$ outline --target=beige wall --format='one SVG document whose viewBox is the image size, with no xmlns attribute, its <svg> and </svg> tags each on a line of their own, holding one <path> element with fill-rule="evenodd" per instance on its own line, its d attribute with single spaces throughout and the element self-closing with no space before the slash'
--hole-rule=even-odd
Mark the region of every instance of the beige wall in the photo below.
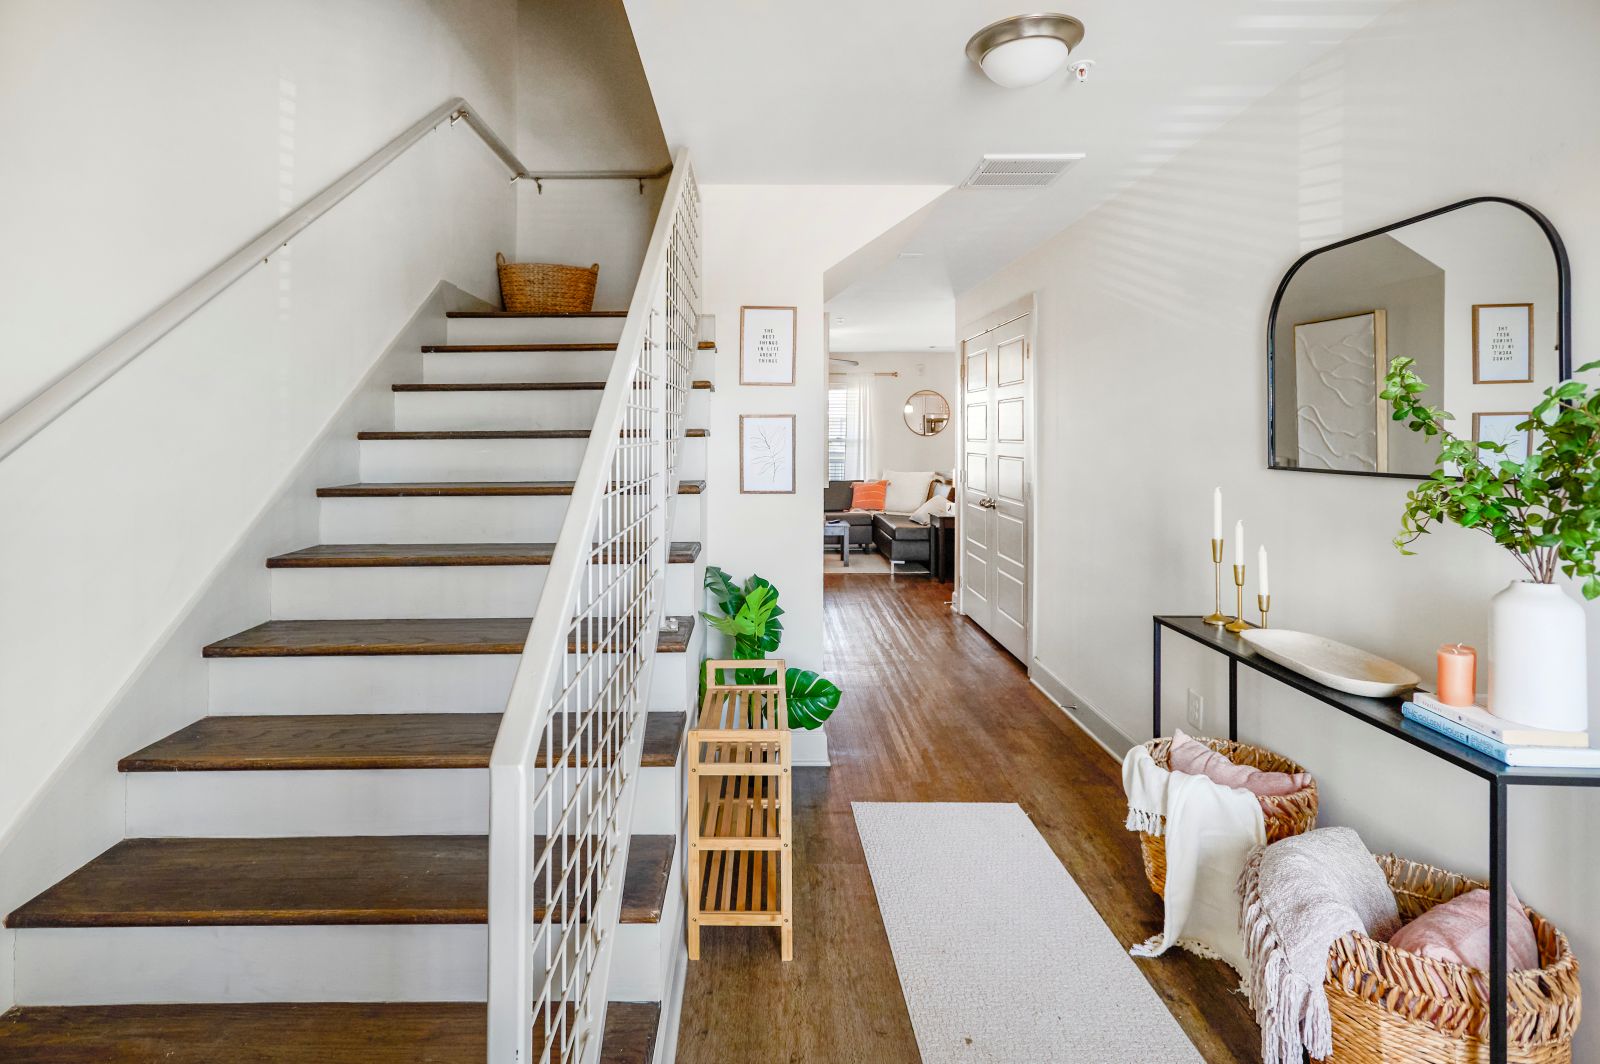
<svg viewBox="0 0 1600 1064">
<path fill-rule="evenodd" d="M 1244 518 L 1250 558 L 1263 541 L 1271 549 L 1275 625 L 1317 632 L 1383 653 L 1429 675 L 1438 643 L 1459 639 L 1484 647 L 1488 598 L 1520 573 L 1514 562 L 1480 534 L 1446 528 L 1405 559 L 1392 548 L 1406 482 L 1266 470 L 1264 328 L 1275 285 L 1288 264 L 1309 248 L 1476 194 L 1495 191 L 1545 210 L 1567 241 L 1574 265 L 1577 362 L 1600 341 L 1600 200 L 1594 193 L 1600 130 L 1572 119 L 1559 102 L 1600 97 L 1600 73 L 1589 58 L 1600 31 L 1600 6 L 1571 0 L 1517 8 L 1516 32 L 1497 39 L 1495 72 L 1483 67 L 1481 28 L 1505 17 L 1505 6 L 1487 0 L 1403 4 L 1189 151 L 957 300 L 959 321 L 1034 290 L 1039 296 L 1037 523 L 1053 544 L 1036 558 L 1035 674 L 1050 677 L 1133 739 L 1146 738 L 1150 706 L 1150 615 L 1204 612 L 1212 601 L 1207 549 L 1211 488 L 1223 486 L 1227 527 Z M 1247 672 L 1241 678 L 1241 732 L 1305 762 L 1323 781 L 1323 823 L 1354 825 L 1370 845 L 1478 874 L 1486 870 L 1486 787 L 1395 740 Z M 1513 796 L 1510 859 L 1515 888 L 1565 929 L 1590 972 L 1600 960 L 1600 791 L 1518 791 Z M 1203 693 L 1211 731 L 1225 728 L 1225 668 L 1202 649 L 1167 640 L 1165 719 L 1180 722 L 1187 688 Z M 1584 1026 L 1576 1060 L 1600 1062 L 1600 1025 Z M 1589 607 L 1591 660 L 1600 644 L 1600 609 Z"/>
</svg>

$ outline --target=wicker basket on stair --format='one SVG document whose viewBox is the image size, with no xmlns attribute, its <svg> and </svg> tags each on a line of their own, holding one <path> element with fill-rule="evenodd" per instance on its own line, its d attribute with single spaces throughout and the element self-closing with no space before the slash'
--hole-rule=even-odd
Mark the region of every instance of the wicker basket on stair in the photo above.
<svg viewBox="0 0 1600 1064">
<path fill-rule="evenodd" d="M 1332 1018 L 1333 1054 L 1326 1060 L 1335 1064 L 1375 1064 L 1402 1061 L 1418 1064 L 1486 1064 L 1490 1060 L 1488 973 L 1396 949 L 1357 933 L 1338 939 L 1330 950 L 1325 986 Z M 1514 1064 L 1568 1064 L 1581 1009 L 1578 965 L 1563 934 L 1540 914 L 1526 908 L 1539 949 L 1540 968 L 1508 974 L 1508 1060 Z M 1486 884 L 1423 864 L 1384 854 L 1376 858 L 1392 888 L 1403 921 L 1409 921 L 1442 902 Z"/>
<path fill-rule="evenodd" d="M 496 259 L 503 306 L 507 312 L 544 314 L 559 313 L 586 313 L 592 311 L 599 268 L 598 263 L 588 268 L 546 263 L 515 263 L 507 261 L 503 254 L 497 253 Z"/>
<path fill-rule="evenodd" d="M 1306 832 L 1315 826 L 1318 806 L 1318 794 L 1314 779 L 1308 786 L 1290 795 L 1260 797 L 1268 843 Z M 1197 740 L 1235 764 L 1248 765 L 1263 771 L 1291 773 L 1305 772 L 1303 767 L 1291 760 L 1259 746 L 1223 739 L 1197 737 Z M 1141 832 L 1140 839 L 1146 879 L 1157 895 L 1164 897 L 1166 870 L 1166 851 L 1164 837 Z M 1155 763 L 1165 769 L 1169 764 L 1171 738 L 1148 741 L 1145 745 Z"/>
</svg>

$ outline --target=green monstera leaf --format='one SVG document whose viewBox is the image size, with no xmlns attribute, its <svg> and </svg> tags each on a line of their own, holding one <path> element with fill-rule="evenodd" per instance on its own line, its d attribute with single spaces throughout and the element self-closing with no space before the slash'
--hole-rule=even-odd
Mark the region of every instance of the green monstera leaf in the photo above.
<svg viewBox="0 0 1600 1064">
<path fill-rule="evenodd" d="M 809 670 L 789 668 L 785 678 L 786 694 L 790 727 L 810 730 L 820 727 L 838 706 L 842 693 L 837 685 Z"/>
</svg>

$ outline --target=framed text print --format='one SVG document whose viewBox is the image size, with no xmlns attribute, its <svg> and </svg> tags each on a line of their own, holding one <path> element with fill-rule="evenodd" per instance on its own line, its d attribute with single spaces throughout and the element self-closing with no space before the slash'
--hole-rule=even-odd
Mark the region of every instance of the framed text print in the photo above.
<svg viewBox="0 0 1600 1064">
<path fill-rule="evenodd" d="M 1472 305 L 1474 383 L 1524 383 L 1533 381 L 1532 347 L 1533 321 L 1533 303 Z"/>
<path fill-rule="evenodd" d="M 740 385 L 793 386 L 795 382 L 795 346 L 797 311 L 796 307 L 742 306 L 740 310 Z"/>
<path fill-rule="evenodd" d="M 740 494 L 795 494 L 795 414 L 772 415 L 740 415 Z"/>
</svg>

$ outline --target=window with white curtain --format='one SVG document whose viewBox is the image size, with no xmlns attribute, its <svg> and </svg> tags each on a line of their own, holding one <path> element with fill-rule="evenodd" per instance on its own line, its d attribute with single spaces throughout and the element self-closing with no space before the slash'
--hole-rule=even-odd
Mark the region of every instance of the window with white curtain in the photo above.
<svg viewBox="0 0 1600 1064">
<path fill-rule="evenodd" d="M 827 405 L 827 467 L 830 480 L 864 479 L 866 473 L 865 466 L 870 428 L 868 393 L 871 379 L 851 376 L 834 376 L 830 378 Z"/>
</svg>

